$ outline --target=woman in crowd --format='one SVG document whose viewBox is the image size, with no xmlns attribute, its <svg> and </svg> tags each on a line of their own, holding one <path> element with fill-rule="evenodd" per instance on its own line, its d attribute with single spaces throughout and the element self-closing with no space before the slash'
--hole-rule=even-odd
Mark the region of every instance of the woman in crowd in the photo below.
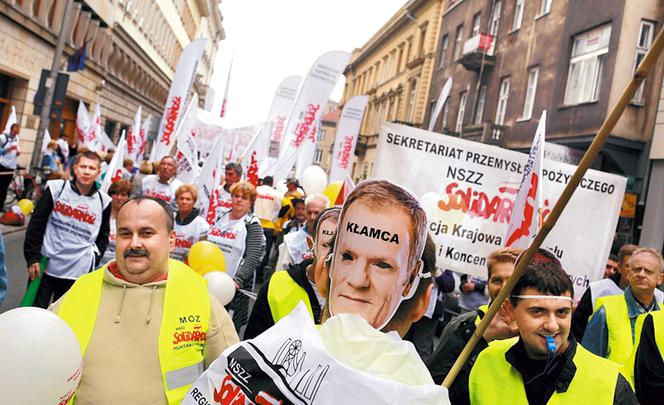
<svg viewBox="0 0 664 405">
<path fill-rule="evenodd" d="M 48 144 L 46 150 L 42 156 L 42 160 L 41 165 L 42 168 L 48 168 L 50 171 L 49 180 L 62 178 L 63 167 L 57 152 L 58 145 L 56 140 L 51 140 Z"/>
<path fill-rule="evenodd" d="M 232 208 L 220 216 L 210 230 L 208 240 L 216 244 L 224 253 L 226 261 L 226 272 L 234 279 L 237 289 L 252 289 L 254 285 L 256 270 L 259 265 L 265 249 L 265 239 L 259 219 L 251 211 L 251 207 L 256 198 L 256 189 L 249 182 L 239 182 L 230 187 L 230 191 L 232 198 Z M 227 308 L 233 311 L 233 320 L 237 330 L 248 321 L 248 298 L 239 292 Z"/>
<path fill-rule="evenodd" d="M 106 264 L 112 260 L 115 260 L 116 230 L 116 218 L 119 211 L 123 204 L 129 199 L 131 190 L 131 183 L 127 180 L 121 180 L 111 184 L 108 190 L 108 193 L 112 200 L 111 203 L 111 211 L 109 237 L 109 242 L 99 266 Z"/>
<path fill-rule="evenodd" d="M 149 160 L 143 160 L 139 168 L 139 171 L 132 176 L 131 181 L 132 188 L 131 189 L 131 196 L 134 197 L 139 196 L 141 193 L 142 181 L 145 176 L 153 173 L 153 167 Z"/>
<path fill-rule="evenodd" d="M 199 209 L 195 207 L 197 199 L 197 191 L 196 187 L 190 184 L 184 184 L 177 189 L 175 193 L 178 210 L 175 216 L 175 223 L 176 239 L 175 248 L 170 257 L 184 262 L 187 257 L 190 249 L 193 244 L 201 240 L 206 240 L 210 226 L 203 218 L 199 216 Z"/>
</svg>

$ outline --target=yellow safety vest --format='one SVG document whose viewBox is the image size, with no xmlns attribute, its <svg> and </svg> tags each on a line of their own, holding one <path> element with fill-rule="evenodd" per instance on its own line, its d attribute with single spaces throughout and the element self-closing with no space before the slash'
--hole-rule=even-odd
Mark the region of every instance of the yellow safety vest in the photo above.
<svg viewBox="0 0 664 405">
<path fill-rule="evenodd" d="M 169 270 L 164 299 L 163 313 L 158 342 L 159 361 L 165 393 L 169 404 L 180 404 L 189 388 L 204 371 L 204 357 L 203 352 L 210 319 L 210 298 L 205 280 L 186 265 L 173 259 L 169 259 Z M 57 313 L 73 330 L 80 344 L 83 357 L 94 331 L 95 323 L 101 299 L 104 273 L 107 266 L 80 277 L 67 293 Z M 185 328 L 179 319 L 186 317 L 194 322 L 187 322 Z"/>
<path fill-rule="evenodd" d="M 598 309 L 603 306 L 605 309 L 608 336 L 607 359 L 611 360 L 619 364 L 623 364 L 628 360 L 633 348 L 632 330 L 626 301 L 624 295 L 615 295 L 597 298 L 596 305 Z"/>
<path fill-rule="evenodd" d="M 492 404 L 497 402 L 518 405 L 527 405 L 528 402 L 521 374 L 506 361 L 505 354 L 515 342 L 514 340 L 497 340 L 491 342 L 489 346 L 480 353 L 471 371 L 469 378 L 469 392 L 471 404 Z M 618 365 L 589 352 L 581 346 L 577 344 L 573 362 L 576 367 L 576 371 L 567 391 L 562 393 L 554 392 L 547 403 L 552 405 L 557 404 L 613 404 L 616 384 L 619 372 Z"/>
<path fill-rule="evenodd" d="M 489 305 L 487 304 L 482 304 L 484 305 L 481 305 L 477 308 L 480 310 L 486 315 L 486 314 L 488 311 Z M 476 327 L 480 323 L 482 318 L 480 318 L 479 313 L 475 320 L 475 323 Z"/>
<path fill-rule="evenodd" d="M 659 350 L 660 355 L 664 360 L 664 311 L 659 310 L 643 314 L 638 317 L 635 324 L 635 340 L 633 349 L 630 356 L 623 366 L 623 374 L 627 376 L 630 383 L 633 389 L 635 388 L 634 375 L 635 358 L 642 334 L 643 324 L 647 316 L 652 316 L 656 344 Z"/>
<path fill-rule="evenodd" d="M 313 313 L 308 295 L 305 289 L 294 281 L 287 271 L 276 271 L 270 279 L 268 287 L 267 297 L 272 317 L 275 323 L 286 316 L 297 306 L 300 301 L 304 302 L 311 317 L 313 320 Z"/>
</svg>

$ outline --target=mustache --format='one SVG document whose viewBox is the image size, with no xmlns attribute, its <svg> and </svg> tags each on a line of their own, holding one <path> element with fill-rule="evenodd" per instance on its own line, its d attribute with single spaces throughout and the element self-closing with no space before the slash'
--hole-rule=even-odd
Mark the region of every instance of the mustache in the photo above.
<svg viewBox="0 0 664 405">
<path fill-rule="evenodd" d="M 148 251 L 141 249 L 128 249 L 124 254 L 124 258 L 126 258 L 131 255 L 134 256 L 141 256 L 148 257 L 150 256 Z"/>
</svg>

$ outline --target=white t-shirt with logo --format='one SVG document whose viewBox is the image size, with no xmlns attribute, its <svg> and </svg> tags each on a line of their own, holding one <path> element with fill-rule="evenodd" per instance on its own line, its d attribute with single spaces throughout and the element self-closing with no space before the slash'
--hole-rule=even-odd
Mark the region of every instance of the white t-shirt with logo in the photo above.
<svg viewBox="0 0 664 405">
<path fill-rule="evenodd" d="M 171 179 L 168 184 L 164 184 L 158 181 L 158 175 L 146 175 L 142 181 L 142 195 L 156 198 L 170 203 L 175 205 L 175 192 L 183 183 L 176 179 Z"/>
<path fill-rule="evenodd" d="M 185 225 L 175 224 L 176 239 L 174 251 L 171 254 L 171 258 L 182 261 L 184 262 L 187 257 L 188 253 L 192 246 L 202 238 L 207 236 L 210 228 L 210 225 L 201 217 L 197 215 L 193 221 Z"/>
<path fill-rule="evenodd" d="M 46 273 L 54 277 L 74 280 L 90 271 L 94 264 L 95 254 L 99 253 L 95 243 L 101 227 L 103 212 L 112 200 L 105 192 L 97 191 L 90 196 L 82 195 L 73 190 L 70 181 L 54 180 L 47 183 L 47 187 L 53 199 L 54 207 L 48 219 L 41 251 L 41 254 L 49 259 Z"/>
<path fill-rule="evenodd" d="M 234 220 L 230 218 L 230 213 L 226 212 L 219 218 L 215 224 L 211 226 L 208 237 L 208 240 L 216 245 L 221 249 L 225 256 L 226 268 L 226 272 L 230 277 L 234 277 L 242 262 L 246 246 L 247 231 L 244 217 Z"/>
</svg>

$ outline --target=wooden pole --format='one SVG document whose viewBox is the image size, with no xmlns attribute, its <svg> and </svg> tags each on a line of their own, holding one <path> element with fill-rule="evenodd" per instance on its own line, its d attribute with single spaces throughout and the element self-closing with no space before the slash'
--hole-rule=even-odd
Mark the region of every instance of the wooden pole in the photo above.
<svg viewBox="0 0 664 405">
<path fill-rule="evenodd" d="M 664 30 L 661 30 L 619 99 L 602 125 L 582 159 L 573 175 L 541 228 L 528 248 L 523 254 L 513 273 L 491 305 L 469 341 L 449 372 L 442 384 L 446 389 L 450 387 L 504 301 L 508 297 L 518 280 L 525 271 L 529 262 L 546 237 L 552 229 L 587 171 L 595 160 L 608 136 L 618 121 L 626 107 L 633 97 L 640 85 L 651 70 L 664 48 Z"/>
</svg>

